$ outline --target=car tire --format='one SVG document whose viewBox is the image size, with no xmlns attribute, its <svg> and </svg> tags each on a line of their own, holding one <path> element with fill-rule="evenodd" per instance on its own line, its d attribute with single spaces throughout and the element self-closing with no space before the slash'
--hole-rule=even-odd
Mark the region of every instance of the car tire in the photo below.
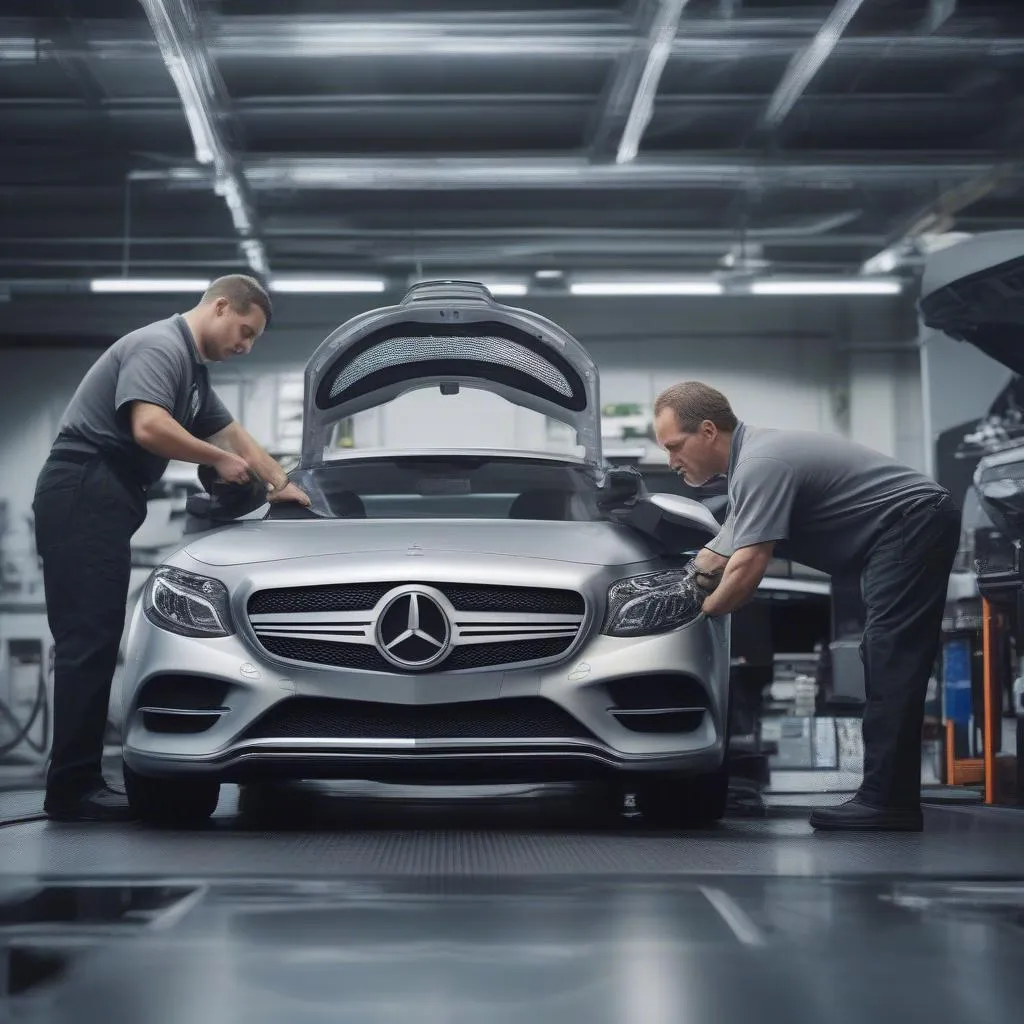
<svg viewBox="0 0 1024 1024">
<path fill-rule="evenodd" d="M 173 779 L 155 778 L 141 775 L 124 764 L 125 792 L 132 810 L 144 821 L 164 825 L 198 825 L 210 818 L 219 803 L 220 783 L 203 779 Z"/>
<path fill-rule="evenodd" d="M 709 774 L 682 778 L 652 780 L 637 786 L 635 793 L 636 805 L 646 823 L 656 827 L 689 828 L 711 826 L 723 818 L 728 807 L 729 783 L 728 765 L 724 764 L 719 770 Z"/>
</svg>

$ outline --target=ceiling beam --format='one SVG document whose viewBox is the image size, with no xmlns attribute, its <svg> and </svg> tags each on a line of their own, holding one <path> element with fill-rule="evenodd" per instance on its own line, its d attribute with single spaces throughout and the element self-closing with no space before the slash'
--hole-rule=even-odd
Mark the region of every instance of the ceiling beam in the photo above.
<svg viewBox="0 0 1024 1024">
<path fill-rule="evenodd" d="M 936 32 L 955 15 L 957 8 L 957 0 L 930 0 L 929 7 L 920 30 L 927 34 Z"/>
<path fill-rule="evenodd" d="M 733 189 L 739 187 L 781 187 L 826 189 L 859 188 L 868 184 L 926 188 L 930 182 L 967 180 L 989 169 L 996 161 L 988 154 L 970 154 L 970 158 L 925 152 L 893 152 L 872 160 L 835 158 L 823 159 L 808 155 L 777 160 L 719 155 L 658 158 L 649 157 L 626 164 L 599 164 L 572 157 L 483 158 L 479 157 L 342 158 L 250 158 L 244 162 L 244 177 L 252 189 L 403 190 L 511 189 L 698 187 Z M 208 187 L 212 174 L 201 166 L 140 169 L 132 172 L 133 180 L 158 182 L 187 188 Z"/>
<path fill-rule="evenodd" d="M 326 93 L 318 95 L 252 96 L 233 101 L 236 117 L 317 116 L 372 114 L 376 117 L 407 115 L 443 117 L 461 113 L 528 112 L 559 108 L 574 115 L 593 104 L 587 95 L 566 93 L 506 94 L 435 93 L 399 94 L 350 94 Z M 965 111 L 992 103 L 991 95 L 981 92 L 968 95 L 946 95 L 915 93 L 817 93 L 803 97 L 802 103 L 817 108 L 887 107 L 914 117 L 922 110 Z M 763 103 L 763 98 L 755 93 L 661 93 L 658 98 L 658 109 L 678 113 L 693 111 L 744 112 Z M 31 121 L 40 119 L 79 118 L 85 108 L 80 100 L 62 97 L 0 97 L 0 119 Z M 179 100 L 160 96 L 107 99 L 102 105 L 102 115 L 115 120 L 175 118 L 181 114 Z"/>
<path fill-rule="evenodd" d="M 453 56 L 515 58 L 618 59 L 638 42 L 636 29 L 625 19 L 610 19 L 594 23 L 494 18 L 449 25 L 436 19 L 397 23 L 337 16 L 288 16 L 203 18 L 204 45 L 209 58 L 326 60 L 343 57 L 410 56 L 420 61 L 445 59 Z M 730 18 L 686 18 L 684 31 L 672 43 L 672 57 L 712 63 L 745 57 L 792 57 L 801 53 L 822 29 L 821 17 L 736 17 Z M 960 17 L 957 36 L 934 33 L 865 35 L 841 39 L 838 49 L 843 57 L 860 58 L 894 51 L 902 59 L 949 55 L 975 58 L 989 54 L 1015 55 L 1024 51 L 1024 38 L 994 36 L 992 19 Z M 70 44 L 76 51 L 105 61 L 137 60 L 157 45 L 130 20 L 104 20 L 83 23 L 83 38 Z M 33 19 L 0 18 L 0 61 L 34 63 L 53 56 L 40 44 Z"/>
<path fill-rule="evenodd" d="M 592 158 L 605 159 L 614 151 L 616 163 L 626 163 L 636 158 L 645 131 L 651 118 L 661 76 L 669 58 L 680 19 L 688 0 L 641 0 L 637 14 L 638 37 L 626 54 L 619 59 L 601 103 L 591 147 Z"/>
<path fill-rule="evenodd" d="M 830 57 L 850 22 L 862 6 L 864 0 L 838 0 L 831 13 L 809 44 L 794 55 L 768 103 L 760 121 L 759 128 L 774 133 L 781 127 L 785 119 Z"/>
<path fill-rule="evenodd" d="M 217 70 L 204 45 L 192 0 L 140 0 L 151 25 L 165 64 L 177 89 L 193 140 L 197 163 L 211 168 L 210 183 L 228 206 L 244 258 L 255 274 L 265 278 L 270 272 L 263 244 L 260 239 L 255 205 L 249 186 L 222 128 L 229 109 L 226 90 Z"/>
<path fill-rule="evenodd" d="M 1016 181 L 1024 172 L 1024 160 L 1008 158 L 980 170 L 978 174 L 945 189 L 936 198 L 903 219 L 899 228 L 890 235 L 885 246 L 865 263 L 862 269 L 866 272 L 888 273 L 905 264 L 919 262 L 924 254 L 921 247 L 922 241 L 927 235 L 943 235 L 954 231 L 960 214 L 1004 185 Z"/>
</svg>

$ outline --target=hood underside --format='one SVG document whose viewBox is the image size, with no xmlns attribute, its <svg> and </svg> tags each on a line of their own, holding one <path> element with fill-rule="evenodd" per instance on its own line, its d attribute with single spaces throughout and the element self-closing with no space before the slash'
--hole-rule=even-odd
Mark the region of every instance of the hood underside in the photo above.
<svg viewBox="0 0 1024 1024">
<path fill-rule="evenodd" d="M 483 285 L 470 282 L 433 282 L 414 286 L 399 305 L 370 311 L 342 325 L 319 346 L 306 367 L 302 456 L 303 469 L 323 463 L 335 424 L 365 410 L 382 405 L 411 390 L 437 386 L 442 394 L 456 394 L 462 386 L 490 391 L 513 403 L 571 425 L 589 463 L 601 464 L 599 381 L 595 365 L 581 345 L 558 325 L 532 312 L 498 304 Z"/>
<path fill-rule="evenodd" d="M 919 310 L 925 324 L 958 340 L 970 343 L 1016 373 L 1024 373 L 1024 231 L 1003 231 L 980 235 L 929 256 L 923 279 Z"/>
</svg>

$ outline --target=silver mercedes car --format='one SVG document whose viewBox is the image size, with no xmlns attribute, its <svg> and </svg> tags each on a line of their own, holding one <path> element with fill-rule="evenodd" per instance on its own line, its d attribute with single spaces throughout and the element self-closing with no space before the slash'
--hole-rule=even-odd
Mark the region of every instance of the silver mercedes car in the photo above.
<svg viewBox="0 0 1024 1024">
<path fill-rule="evenodd" d="M 224 781 L 257 788 L 285 780 L 334 779 L 458 785 L 586 780 L 611 795 L 631 793 L 646 819 L 704 825 L 723 816 L 727 797 L 726 747 L 729 704 L 729 620 L 703 617 L 685 566 L 695 550 L 718 531 L 716 520 L 702 504 L 674 495 L 650 495 L 635 472 L 608 467 L 602 454 L 598 373 L 584 348 L 562 328 L 535 313 L 499 304 L 481 284 L 435 281 L 412 288 L 399 305 L 369 312 L 341 326 L 315 351 L 306 368 L 301 462 L 291 478 L 311 496 L 312 506 L 272 505 L 253 511 L 214 494 L 193 498 L 191 534 L 150 578 L 129 627 L 124 685 L 124 768 L 128 798 L 143 819 L 193 823 L 213 814 Z M 481 449 L 344 451 L 334 441 L 339 423 L 417 388 L 448 395 L 479 388 L 569 426 L 579 447 L 575 456 Z"/>
</svg>

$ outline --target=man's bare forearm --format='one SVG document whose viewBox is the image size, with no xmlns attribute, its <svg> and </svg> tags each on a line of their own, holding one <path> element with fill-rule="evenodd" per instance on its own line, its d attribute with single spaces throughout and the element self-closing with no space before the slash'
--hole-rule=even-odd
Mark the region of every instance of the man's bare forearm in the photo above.
<svg viewBox="0 0 1024 1024">
<path fill-rule="evenodd" d="M 729 559 L 717 588 L 704 601 L 702 609 L 708 616 L 716 616 L 728 614 L 740 607 L 753 595 L 762 579 L 771 556 L 770 549 L 766 552 L 758 547 L 741 549 Z"/>
<path fill-rule="evenodd" d="M 288 475 L 277 461 L 238 423 L 233 424 L 211 437 L 210 442 L 233 451 L 244 459 L 261 479 L 271 485 L 274 491 L 280 490 L 288 484 Z"/>
</svg>

